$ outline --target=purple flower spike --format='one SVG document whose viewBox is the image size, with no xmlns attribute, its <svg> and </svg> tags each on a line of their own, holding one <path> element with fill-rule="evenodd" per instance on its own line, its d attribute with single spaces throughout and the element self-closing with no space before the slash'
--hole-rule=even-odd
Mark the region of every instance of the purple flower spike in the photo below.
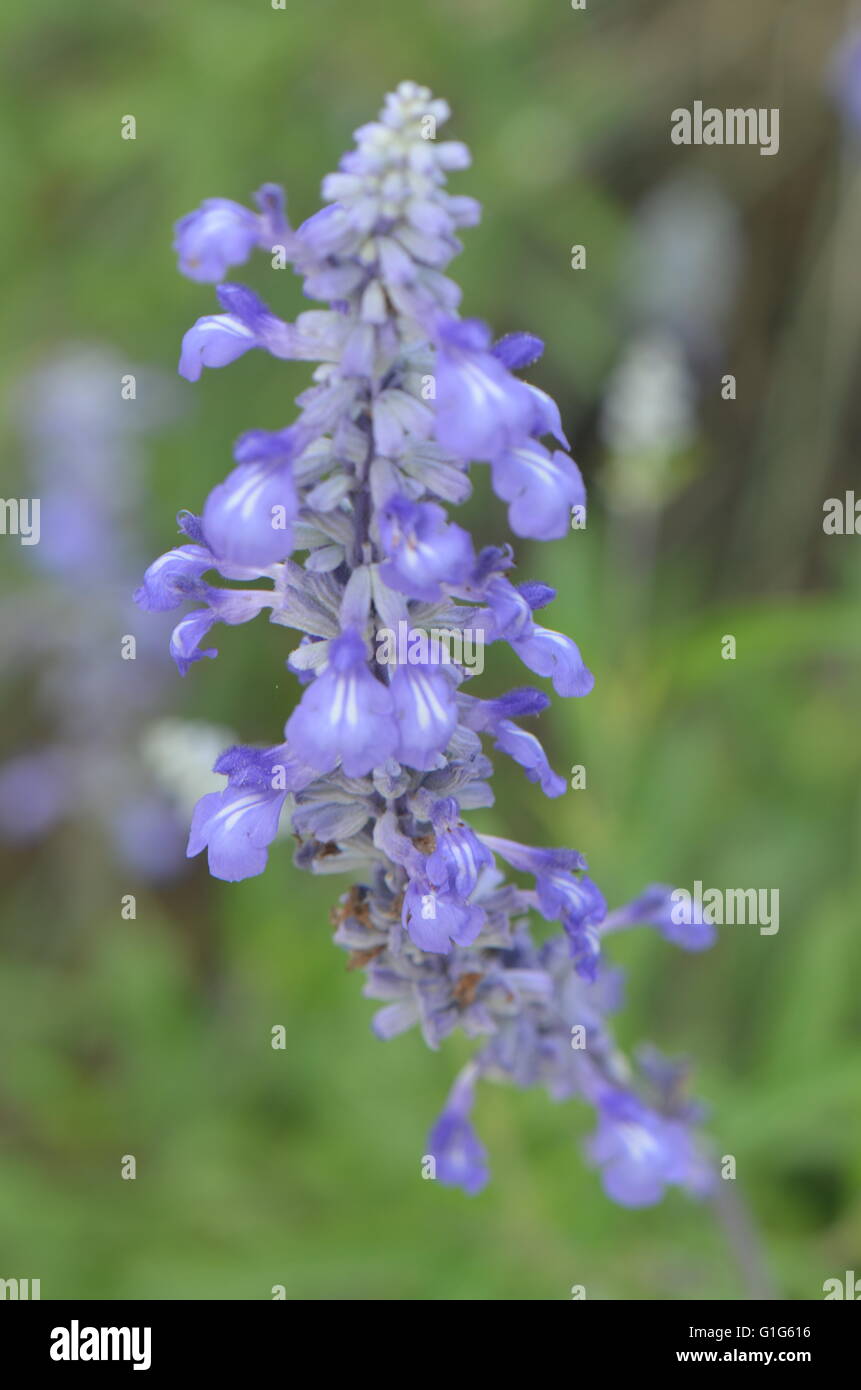
<svg viewBox="0 0 861 1390">
<path fill-rule="evenodd" d="M 293 421 L 282 428 L 248 430 L 235 445 L 233 472 L 213 487 L 200 516 L 180 514 L 185 542 L 150 565 L 137 596 L 141 606 L 158 611 L 196 602 L 174 631 L 170 648 L 182 672 L 216 652 L 202 645 L 215 621 L 241 625 L 268 609 L 277 628 L 297 634 L 284 658 L 303 690 L 285 725 L 286 743 L 270 749 L 231 748 L 215 764 L 229 785 L 199 801 L 188 853 L 208 849 L 211 873 L 229 881 L 260 873 L 289 812 L 298 870 L 352 875 L 334 913 L 335 942 L 366 975 L 365 995 L 381 1002 L 371 1027 L 382 1041 L 415 1027 L 432 1050 L 459 1030 L 475 1047 L 429 1137 L 425 1176 L 474 1195 L 487 1183 L 488 1160 L 469 1118 L 480 1078 L 545 1089 L 556 1100 L 578 1096 L 597 1107 L 600 1122 L 590 1150 L 613 1200 L 632 1207 L 658 1200 L 669 1183 L 704 1193 L 713 1174 L 692 1134 L 698 1110 L 629 1062 L 613 1040 L 610 1018 L 621 1005 L 621 976 L 604 959 L 607 940 L 625 925 L 648 925 L 687 950 L 708 944 L 701 928 L 678 918 L 672 893 L 660 885 L 611 914 L 579 851 L 523 844 L 474 830 L 470 813 L 493 805 L 491 753 L 504 753 L 548 796 L 561 799 L 567 789 L 535 734 L 520 724 L 548 708 L 548 694 L 528 687 L 485 700 L 467 692 L 484 673 L 485 649 L 503 641 L 562 697 L 585 696 L 595 683 L 574 640 L 534 620 L 556 595 L 543 581 L 511 582 L 516 557 L 508 542 L 480 551 L 449 513 L 474 492 L 471 464 L 489 463 L 489 486 L 507 504 L 510 529 L 518 536 L 575 543 L 572 509 L 585 506 L 584 481 L 570 457 L 558 407 L 540 387 L 513 374 L 538 363 L 544 344 L 528 332 L 492 339 L 489 328 L 460 313 L 461 290 L 447 274 L 462 229 L 479 221 L 475 200 L 446 192 L 447 175 L 470 162 L 464 145 L 426 136 L 447 121 L 449 108 L 426 89 L 408 81 L 387 97 L 378 119 L 356 130 L 356 146 L 322 185 L 327 206 L 291 231 L 280 190 L 267 184 L 255 196 L 258 213 L 215 199 L 179 223 L 180 266 L 194 278 L 218 280 L 253 249 L 282 244 L 308 298 L 324 302 L 286 323 L 244 285 L 219 283 L 222 313 L 200 319 L 185 336 L 180 371 L 191 380 L 254 349 L 316 364 Z M 535 916 L 559 926 L 532 939 Z"/>
</svg>

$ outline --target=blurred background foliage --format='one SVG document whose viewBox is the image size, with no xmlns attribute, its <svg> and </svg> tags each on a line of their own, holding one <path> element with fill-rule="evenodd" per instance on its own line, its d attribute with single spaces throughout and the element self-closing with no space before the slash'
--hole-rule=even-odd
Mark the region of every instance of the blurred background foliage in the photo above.
<svg viewBox="0 0 861 1390">
<path fill-rule="evenodd" d="M 455 186 L 480 198 L 486 215 L 455 265 L 467 313 L 539 333 L 549 346 L 532 378 L 556 396 L 591 493 L 588 529 L 550 546 L 519 545 L 519 572 L 559 589 L 551 622 L 576 636 L 598 680 L 589 700 L 555 705 L 542 730 L 556 767 L 587 766 L 588 787 L 551 803 L 502 768 L 486 829 L 582 848 L 613 905 L 653 880 L 780 889 L 780 933 L 728 926 L 710 955 L 685 956 L 646 932 L 611 943 L 629 978 L 620 1035 L 692 1057 L 718 1152 L 733 1154 L 781 1296 L 818 1299 L 824 1278 L 861 1268 L 859 665 L 859 538 L 822 535 L 822 503 L 856 478 L 861 148 L 833 96 L 833 58 L 855 19 L 843 0 L 593 0 L 579 13 L 564 0 L 435 0 L 399 8 L 384 0 L 318 0 L 273 11 L 267 0 L 6 1 L 2 23 L 3 393 L 69 343 L 107 345 L 124 360 L 172 370 L 183 330 L 215 304 L 211 289 L 177 277 L 170 247 L 173 220 L 216 193 L 243 201 L 266 179 L 285 182 L 294 220 L 317 209 L 319 182 L 396 81 L 415 77 L 452 103 L 451 134 L 470 143 L 475 165 Z M 0 987 L 0 1276 L 41 1277 L 43 1298 L 266 1298 L 281 1283 L 290 1299 L 565 1299 L 582 1282 L 590 1298 L 739 1298 L 748 1285 L 713 1212 L 674 1194 L 653 1211 L 613 1209 L 577 1149 L 591 1122 L 583 1108 L 487 1087 L 477 1115 L 495 1170 L 491 1188 L 472 1201 L 419 1178 L 424 1139 L 464 1049 L 456 1039 L 434 1056 L 412 1035 L 384 1046 L 369 1031 L 372 1008 L 329 940 L 328 911 L 343 883 L 298 875 L 284 846 L 263 878 L 231 886 L 210 880 L 198 861 L 176 882 L 153 889 L 121 867 L 90 818 L 73 816 L 45 840 L 3 851 L 4 948 Z M 307 369 L 253 355 L 180 391 L 184 407 L 147 440 L 147 486 L 135 513 L 136 551 L 154 555 L 172 544 L 174 512 L 199 504 L 228 469 L 230 441 L 245 428 L 285 425 Z M 297 694 L 280 628 L 219 629 L 220 658 L 163 689 L 161 711 L 214 721 L 249 741 L 274 742 Z M 670 110 L 704 104 L 781 108 L 780 154 L 670 144 Z M 2 756 L 44 734 L 10 642 L 4 640 Z M 36 580 L 15 540 L 1 546 L 6 616 L 27 608 Z M 480 471 L 465 520 L 484 543 L 503 536 L 506 518 Z M 246 277 L 286 318 L 301 308 L 298 284 L 260 260 Z M 28 496 L 26 453 L 11 411 L 3 428 L 4 495 Z M 483 690 L 500 692 L 516 670 L 492 663 Z M 137 1156 L 137 1181 L 120 1180 L 121 1155 Z M 120 919 L 123 893 L 137 895 L 137 919 Z M 721 399 L 723 374 L 736 374 L 737 400 Z M 119 138 L 124 115 L 137 118 L 137 140 Z M 736 636 L 737 659 L 720 659 L 723 635 Z M 286 1051 L 270 1048 L 270 1029 L 286 1026 Z M 586 269 L 570 268 L 572 245 L 586 246 Z"/>
</svg>

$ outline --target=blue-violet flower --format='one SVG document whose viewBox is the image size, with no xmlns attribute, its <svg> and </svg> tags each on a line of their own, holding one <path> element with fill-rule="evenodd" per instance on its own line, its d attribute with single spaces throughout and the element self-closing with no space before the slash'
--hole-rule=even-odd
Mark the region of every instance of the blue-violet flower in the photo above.
<svg viewBox="0 0 861 1390">
<path fill-rule="evenodd" d="M 217 281 L 257 249 L 280 248 L 312 299 L 328 304 L 287 323 L 240 284 L 218 284 L 221 313 L 204 316 L 185 334 L 179 371 L 191 381 L 252 349 L 317 364 L 295 421 L 278 431 L 252 430 L 234 446 L 235 468 L 206 498 L 200 516 L 180 515 L 183 541 L 149 568 L 136 599 L 153 611 L 196 604 L 177 624 L 170 648 L 182 673 L 216 649 L 201 646 L 216 623 L 242 624 L 268 607 L 271 621 L 302 634 L 287 663 L 305 688 L 277 746 L 267 749 L 232 748 L 216 764 L 228 786 L 200 800 L 187 852 L 207 850 L 212 874 L 231 881 L 261 872 L 283 816 L 299 840 L 295 863 L 316 873 L 348 872 L 355 882 L 334 910 L 335 941 L 366 974 L 365 994 L 381 1003 L 373 1028 L 384 1039 L 417 1025 L 431 1049 L 456 1028 L 479 1040 L 477 1054 L 458 1078 L 427 1143 L 435 1178 L 475 1194 L 487 1180 L 487 1159 L 469 1120 L 477 1082 L 484 1078 L 545 1087 L 555 1099 L 577 1095 L 597 1108 L 598 1130 L 588 1149 L 612 1198 L 631 1207 L 657 1201 L 669 1183 L 705 1192 L 713 1179 L 692 1126 L 693 1111 L 637 1074 L 612 1041 L 606 1018 L 619 1004 L 618 974 L 604 962 L 604 932 L 649 922 L 684 948 L 708 943 L 668 923 L 668 890 L 659 886 L 611 916 L 579 852 L 522 845 L 474 830 L 466 814 L 493 803 L 484 735 L 550 797 L 566 790 L 534 732 L 520 727 L 549 704 L 546 693 L 526 686 L 489 700 L 470 693 L 488 646 L 503 641 L 563 698 L 588 695 L 594 681 L 575 642 L 534 618 L 555 596 L 542 583 L 513 584 L 510 546 L 480 550 L 445 510 L 471 495 L 470 464 L 484 461 L 516 535 L 544 541 L 562 537 L 586 496 L 553 400 L 518 374 L 540 359 L 541 340 L 520 331 L 495 341 L 485 324 L 459 316 L 460 290 L 444 272 L 459 247 L 458 232 L 480 218 L 476 201 L 446 192 L 446 175 L 470 163 L 464 145 L 435 138 L 449 108 L 422 86 L 407 81 L 387 97 L 379 119 L 356 131 L 356 146 L 322 185 L 327 207 L 293 229 L 280 191 L 267 184 L 256 196 L 257 213 L 226 199 L 211 199 L 177 224 L 178 268 L 193 279 Z M 563 929 L 538 946 L 529 932 L 532 911 Z M 203 576 L 213 571 L 247 589 L 213 586 Z M 506 881 L 500 860 L 528 881 Z"/>
</svg>

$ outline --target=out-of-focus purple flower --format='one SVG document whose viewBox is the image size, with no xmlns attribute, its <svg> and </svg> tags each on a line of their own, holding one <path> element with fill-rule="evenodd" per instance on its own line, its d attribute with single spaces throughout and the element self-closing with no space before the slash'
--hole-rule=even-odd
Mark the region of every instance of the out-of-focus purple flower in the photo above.
<svg viewBox="0 0 861 1390">
<path fill-rule="evenodd" d="M 223 280 L 227 271 L 232 267 L 246 262 L 255 248 L 271 249 L 276 244 L 284 244 L 291 235 L 286 219 L 284 192 L 278 185 L 266 184 L 254 196 L 260 211 L 256 214 L 243 205 L 227 198 L 212 198 L 204 200 L 200 207 L 178 220 L 175 226 L 174 248 L 177 253 L 179 271 L 192 280 L 213 283 Z"/>
<path fill-rule="evenodd" d="M 182 842 L 182 827 L 175 811 L 163 796 L 152 795 L 128 800 L 117 808 L 112 821 L 111 831 L 118 853 L 124 863 L 153 883 L 168 882 L 177 875 L 184 861 Z"/>
<path fill-rule="evenodd" d="M 567 929 L 573 930 L 582 925 L 598 925 L 606 915 L 606 904 L 595 884 L 586 876 L 578 878 L 568 872 L 551 871 L 537 878 L 538 905 L 543 915 L 549 920 L 561 920 Z"/>
<path fill-rule="evenodd" d="M 856 27 L 843 39 L 832 58 L 830 68 L 830 82 L 839 108 L 846 124 L 856 137 L 861 136 L 861 28 Z"/>
<path fill-rule="evenodd" d="M 627 1092 L 607 1090 L 599 1100 L 599 1127 L 588 1145 L 589 1156 L 601 1167 L 603 1185 L 609 1196 L 622 1205 L 634 1208 L 653 1205 L 660 1201 L 668 1184 L 702 1187 L 704 1174 L 689 1127 L 680 1121 L 665 1117 L 649 1109 L 635 1096 Z"/>
<path fill-rule="evenodd" d="M 468 1195 L 475 1195 L 486 1186 L 489 1176 L 486 1151 L 477 1137 L 470 1118 L 474 1102 L 476 1069 L 467 1067 L 453 1086 L 444 1109 L 431 1131 L 427 1140 L 428 1154 L 435 1159 L 435 1179 L 445 1186 L 461 1187 Z"/>
<path fill-rule="evenodd" d="M 179 220 L 176 225 L 174 247 L 178 255 L 178 269 L 191 280 L 216 282 L 222 279 L 230 267 L 246 262 L 260 238 L 260 224 L 258 216 L 242 205 L 226 198 L 209 198 L 200 207 Z"/>
<path fill-rule="evenodd" d="M 183 851 L 186 827 L 179 822 L 171 796 L 147 764 L 140 747 L 158 713 L 164 687 L 163 650 L 168 629 L 156 617 L 138 627 L 128 596 L 141 562 L 136 525 L 144 492 L 144 438 L 177 413 L 178 395 L 171 379 L 105 348 L 74 345 L 38 367 L 14 386 L 13 412 L 21 431 L 30 494 L 41 499 L 40 540 L 21 554 L 38 572 L 24 599 L 10 595 L 4 628 L 15 656 L 3 665 L 31 679 L 36 718 L 44 732 L 44 745 L 0 764 L 0 839 L 17 844 L 37 842 L 65 823 L 100 837 L 112 862 L 138 879 L 163 884 L 185 867 Z M 168 595 L 180 574 L 169 566 L 161 578 L 152 570 L 147 577 L 148 605 L 158 610 L 177 605 Z M 119 635 L 135 639 L 134 662 L 120 659 Z"/>
<path fill-rule="evenodd" d="M 61 748 L 48 748 L 19 755 L 0 765 L 0 832 L 5 839 L 18 844 L 42 838 L 63 816 L 68 808 L 68 761 Z"/>
<path fill-rule="evenodd" d="M 541 339 L 531 333 L 516 332 L 505 335 L 493 344 L 492 353 L 512 372 L 534 364 L 543 355 L 544 345 Z"/>
<path fill-rule="evenodd" d="M 633 901 L 609 914 L 602 927 L 602 934 L 623 928 L 643 925 L 656 927 L 668 941 L 688 951 L 700 951 L 710 948 L 717 939 L 716 927 L 709 921 L 696 922 L 690 906 L 670 885 L 652 884 Z"/>
<path fill-rule="evenodd" d="M 575 875 L 586 867 L 583 857 L 573 852 L 532 848 L 493 836 L 483 835 L 484 842 L 514 866 L 535 876 L 534 906 L 547 921 L 561 921 L 567 935 L 576 970 L 586 978 L 595 979 L 600 951 L 598 928 L 606 916 L 606 901 L 597 886 L 586 874 Z"/>
</svg>

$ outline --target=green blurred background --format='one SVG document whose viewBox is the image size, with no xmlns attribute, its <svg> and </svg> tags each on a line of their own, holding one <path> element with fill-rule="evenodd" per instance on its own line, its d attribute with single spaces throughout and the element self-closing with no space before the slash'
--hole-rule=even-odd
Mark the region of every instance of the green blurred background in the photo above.
<svg viewBox="0 0 861 1390">
<path fill-rule="evenodd" d="M 577 638 L 598 680 L 589 700 L 556 704 L 541 723 L 554 766 L 586 765 L 589 786 L 552 803 L 503 768 L 484 827 L 537 842 L 577 845 L 614 906 L 652 880 L 780 889 L 779 934 L 729 926 L 709 955 L 685 955 L 648 933 L 612 941 L 629 980 L 619 1036 L 690 1057 L 718 1152 L 731 1153 L 779 1295 L 819 1299 L 824 1279 L 861 1267 L 859 736 L 860 540 L 822 534 L 822 502 L 853 484 L 858 414 L 860 151 L 829 94 L 829 67 L 852 14 L 836 0 L 592 0 L 578 13 L 564 0 L 292 1 L 280 12 L 264 0 L 6 1 L 2 23 L 3 392 L 66 343 L 106 344 L 131 362 L 172 370 L 183 330 L 215 304 L 211 288 L 178 277 L 170 247 L 172 221 L 211 195 L 243 201 L 266 179 L 284 182 L 296 221 L 318 208 L 318 183 L 399 79 L 416 78 L 452 103 L 451 135 L 470 144 L 475 166 L 453 183 L 486 208 L 455 266 L 467 313 L 542 335 L 548 351 L 531 378 L 556 396 L 591 494 L 588 529 L 555 544 L 518 546 L 520 572 L 559 589 L 551 621 Z M 488 1086 L 480 1097 L 477 1126 L 492 1155 L 493 1184 L 476 1200 L 421 1180 L 419 1155 L 465 1048 L 457 1038 L 432 1055 L 414 1034 L 384 1045 L 370 1034 L 371 1005 L 330 940 L 329 907 L 348 883 L 298 874 L 284 845 L 264 877 L 233 886 L 210 880 L 197 860 L 178 884 L 152 891 L 119 869 L 92 827 L 74 820 L 42 843 L 3 852 L 4 946 L 0 990 L 0 1277 L 41 1277 L 43 1298 L 262 1299 L 279 1283 L 291 1299 L 566 1299 L 576 1283 L 593 1299 L 743 1298 L 751 1286 L 714 1212 L 675 1193 L 649 1212 L 614 1209 L 578 1150 L 593 1121 L 584 1107 Z M 171 545 L 177 508 L 196 508 L 230 466 L 230 441 L 245 428 L 286 425 L 308 371 L 255 354 L 180 391 L 186 408 L 150 442 L 146 503 L 134 520 L 146 555 Z M 261 623 L 219 632 L 220 657 L 168 682 L 163 711 L 224 724 L 248 742 L 274 743 L 297 696 L 284 631 Z M 780 153 L 672 145 L 670 110 L 694 102 L 781 109 Z M 262 261 L 238 272 L 288 318 L 301 307 L 299 284 Z M 34 735 L 11 653 L 5 660 L 4 755 Z M 484 543 L 505 535 L 505 513 L 480 471 L 464 520 Z M 21 442 L 6 422 L 4 492 L 28 496 Z M 26 596 L 35 581 L 8 537 L 0 548 L 4 585 Z M 498 693 L 516 668 L 501 661 L 483 679 Z M 121 894 L 137 894 L 137 919 L 121 920 Z M 136 1155 L 137 1180 L 121 1181 L 122 1155 Z M 721 399 L 723 374 L 737 375 L 737 400 Z M 720 659 L 724 634 L 736 636 L 737 660 Z M 571 245 L 587 247 L 586 269 L 571 269 Z M 124 115 L 136 116 L 137 140 L 119 138 Z M 287 1027 L 285 1051 L 269 1046 L 274 1024 Z"/>
</svg>

